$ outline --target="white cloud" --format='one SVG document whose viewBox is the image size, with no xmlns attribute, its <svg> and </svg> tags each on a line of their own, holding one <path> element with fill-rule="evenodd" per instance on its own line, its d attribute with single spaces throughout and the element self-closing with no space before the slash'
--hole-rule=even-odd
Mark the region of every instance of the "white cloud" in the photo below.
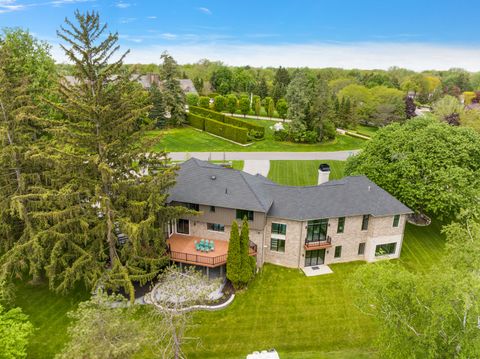
<svg viewBox="0 0 480 359">
<path fill-rule="evenodd" d="M 95 0 L 54 0 L 45 3 L 39 4 L 36 5 L 48 5 L 59 6 L 73 4 L 80 3 L 97 1 Z"/>
<path fill-rule="evenodd" d="M 127 59 L 128 63 L 147 63 L 156 62 L 160 53 L 166 50 L 180 63 L 192 63 L 204 58 L 212 60 L 219 60 L 227 64 L 240 66 L 247 65 L 262 67 L 272 66 L 303 67 L 332 67 L 370 69 L 386 69 L 392 66 L 398 66 L 418 71 L 432 69 L 442 70 L 454 67 L 460 67 L 472 71 L 480 71 L 480 48 L 464 46 L 444 45 L 413 43 L 362 43 L 342 44 L 336 43 L 323 43 L 321 44 L 248 45 L 218 45 L 212 44 L 186 45 L 168 44 L 133 48 Z"/>
<path fill-rule="evenodd" d="M 25 9 L 25 5 L 20 4 L 16 4 L 16 1 L 14 0 L 0 0 L 0 14 L 23 10 Z"/>
<path fill-rule="evenodd" d="M 137 18 L 132 18 L 134 17 L 129 18 L 125 18 L 123 17 L 119 19 L 119 23 L 124 24 L 132 23 L 133 22 L 137 20 Z"/>
<path fill-rule="evenodd" d="M 157 16 L 147 16 L 147 19 L 157 19 Z"/>
<path fill-rule="evenodd" d="M 132 5 L 129 3 L 125 3 L 120 1 L 115 4 L 115 7 L 122 9 L 125 9 L 130 7 Z"/>
<path fill-rule="evenodd" d="M 205 7 L 199 7 L 198 10 L 203 13 L 207 15 L 212 15 L 212 14 L 211 10 Z"/>
</svg>

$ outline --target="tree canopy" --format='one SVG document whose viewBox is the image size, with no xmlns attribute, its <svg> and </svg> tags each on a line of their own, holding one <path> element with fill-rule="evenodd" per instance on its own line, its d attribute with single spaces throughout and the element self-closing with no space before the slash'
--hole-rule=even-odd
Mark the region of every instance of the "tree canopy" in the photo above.
<svg viewBox="0 0 480 359">
<path fill-rule="evenodd" d="M 440 217 L 451 217 L 456 215 L 460 209 L 478 205 L 480 165 L 480 136 L 471 129 L 453 127 L 430 118 L 415 118 L 403 124 L 392 124 L 377 132 L 376 136 L 366 144 L 365 148 L 360 154 L 349 159 L 346 168 L 346 174 L 363 174 L 396 197 L 415 211 L 431 213 Z"/>
</svg>

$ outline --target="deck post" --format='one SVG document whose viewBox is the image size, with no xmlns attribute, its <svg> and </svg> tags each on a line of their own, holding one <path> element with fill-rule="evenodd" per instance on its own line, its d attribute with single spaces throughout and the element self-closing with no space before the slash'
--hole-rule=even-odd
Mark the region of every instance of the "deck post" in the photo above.
<svg viewBox="0 0 480 359">
<path fill-rule="evenodd" d="M 223 265 L 221 265 L 220 268 L 220 277 L 223 277 Z"/>
<path fill-rule="evenodd" d="M 209 267 L 206 267 L 207 277 L 209 279 L 210 279 L 209 272 Z"/>
</svg>

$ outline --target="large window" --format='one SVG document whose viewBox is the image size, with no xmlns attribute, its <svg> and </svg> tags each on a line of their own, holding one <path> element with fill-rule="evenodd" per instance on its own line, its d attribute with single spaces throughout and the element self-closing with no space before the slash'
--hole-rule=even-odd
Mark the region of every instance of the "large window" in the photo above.
<svg viewBox="0 0 480 359">
<path fill-rule="evenodd" d="M 362 228 L 361 226 L 362 231 L 368 230 L 369 219 L 369 215 L 364 215 L 362 221 Z"/>
<path fill-rule="evenodd" d="M 341 256 L 342 250 L 342 246 L 336 246 L 335 249 L 334 257 L 336 258 L 340 258 Z"/>
<path fill-rule="evenodd" d="M 326 240 L 327 229 L 328 225 L 328 219 L 318 219 L 320 220 L 316 220 L 308 221 L 307 230 L 307 236 L 306 241 L 309 242 L 313 242 L 322 241 Z"/>
<path fill-rule="evenodd" d="M 365 243 L 363 242 L 364 243 L 359 243 L 358 251 L 358 255 L 364 255 L 365 247 Z"/>
<path fill-rule="evenodd" d="M 273 234 L 286 235 L 286 224 L 274 223 L 272 223 L 271 233 Z"/>
<path fill-rule="evenodd" d="M 273 238 L 271 238 L 270 250 L 280 252 L 285 252 L 285 239 Z"/>
<path fill-rule="evenodd" d="M 189 221 L 184 219 L 178 219 L 177 222 L 177 233 L 185 234 L 189 234 Z"/>
<path fill-rule="evenodd" d="M 338 217 L 337 233 L 344 233 L 345 225 L 345 217 L 340 217 L 339 219 Z"/>
<path fill-rule="evenodd" d="M 254 220 L 254 212 L 252 211 L 236 209 L 236 218 L 242 220 L 243 220 L 246 216 L 247 220 L 252 221 Z"/>
<path fill-rule="evenodd" d="M 380 256 L 394 254 L 396 250 L 396 246 L 397 244 L 395 241 L 394 243 L 390 243 L 378 245 L 376 246 L 375 255 L 376 256 Z"/>
<path fill-rule="evenodd" d="M 225 230 L 225 226 L 223 224 L 207 223 L 207 229 L 213 231 L 224 232 Z"/>
<path fill-rule="evenodd" d="M 399 225 L 400 215 L 395 215 L 393 218 L 393 227 L 398 227 Z"/>
</svg>

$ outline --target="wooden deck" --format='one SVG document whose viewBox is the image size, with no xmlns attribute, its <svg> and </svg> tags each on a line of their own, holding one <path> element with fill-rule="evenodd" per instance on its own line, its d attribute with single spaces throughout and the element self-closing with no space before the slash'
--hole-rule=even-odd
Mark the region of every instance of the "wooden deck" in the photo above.
<svg viewBox="0 0 480 359">
<path fill-rule="evenodd" d="M 197 251 L 195 247 L 195 241 L 199 242 L 203 238 L 187 235 L 173 234 L 167 241 L 169 248 L 169 256 L 172 261 L 176 262 L 213 268 L 226 264 L 228 249 L 228 241 L 222 240 L 214 240 L 215 249 L 211 252 L 205 252 Z M 256 255 L 257 250 L 255 245 L 251 243 L 249 255 Z"/>
</svg>

